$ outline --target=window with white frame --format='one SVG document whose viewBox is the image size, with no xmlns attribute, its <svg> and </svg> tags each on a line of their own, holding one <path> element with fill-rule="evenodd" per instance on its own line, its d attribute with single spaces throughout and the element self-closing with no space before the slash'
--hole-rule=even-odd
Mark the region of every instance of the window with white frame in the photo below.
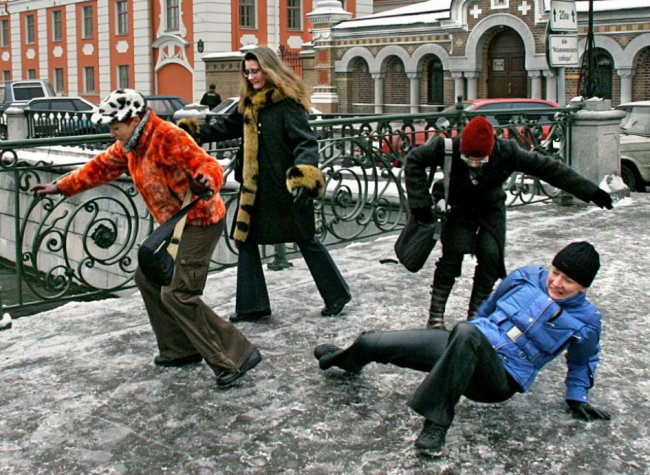
<svg viewBox="0 0 650 475">
<path fill-rule="evenodd" d="M 130 88 L 130 72 L 129 65 L 117 65 L 118 88 Z"/>
<path fill-rule="evenodd" d="M 240 27 L 245 28 L 256 28 L 256 0 L 240 0 L 239 11 L 240 23 Z"/>
<path fill-rule="evenodd" d="M 10 81 L 11 79 L 11 71 L 9 70 L 3 70 L 2 73 L 2 77 L 3 81 Z"/>
<path fill-rule="evenodd" d="M 293 30 L 302 30 L 302 0 L 287 0 L 287 25 L 288 29 Z"/>
<path fill-rule="evenodd" d="M 60 93 L 64 93 L 65 91 L 64 69 L 62 68 L 55 68 L 54 71 L 54 84 L 55 92 Z"/>
<path fill-rule="evenodd" d="M 63 37 L 62 13 L 61 10 L 53 10 L 52 13 L 52 41 L 62 41 Z"/>
<path fill-rule="evenodd" d="M 34 69 L 28 69 L 27 72 L 27 79 L 36 79 L 36 70 Z"/>
<path fill-rule="evenodd" d="M 93 6 L 89 5 L 82 7 L 82 38 L 87 39 L 93 37 L 94 33 L 94 27 Z"/>
<path fill-rule="evenodd" d="M 96 92 L 95 87 L 95 67 L 84 67 L 83 69 L 84 81 L 84 85 L 83 83 L 85 93 L 92 93 Z"/>
<path fill-rule="evenodd" d="M 128 4 L 126 0 L 118 0 L 116 3 L 116 35 L 124 35 L 128 34 Z"/>
<path fill-rule="evenodd" d="M 8 47 L 10 42 L 9 19 L 4 19 L 0 21 L 0 47 Z"/>
<path fill-rule="evenodd" d="M 25 40 L 27 44 L 31 44 L 35 43 L 35 19 L 33 14 L 25 15 Z"/>
<path fill-rule="evenodd" d="M 180 28 L 180 19 L 179 0 L 166 0 L 166 31 L 178 31 Z"/>
</svg>

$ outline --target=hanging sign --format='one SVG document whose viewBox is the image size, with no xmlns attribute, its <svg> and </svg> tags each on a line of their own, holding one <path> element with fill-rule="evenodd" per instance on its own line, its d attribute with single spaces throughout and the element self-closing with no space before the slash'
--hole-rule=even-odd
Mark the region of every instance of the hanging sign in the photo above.
<svg viewBox="0 0 650 475">
<path fill-rule="evenodd" d="M 550 29 L 553 31 L 577 32 L 578 28 L 575 2 L 568 0 L 551 0 L 551 6 L 549 18 Z"/>
<path fill-rule="evenodd" d="M 548 35 L 549 43 L 548 59 L 549 59 L 549 67 L 570 67 L 579 65 L 578 42 L 578 35 Z"/>
</svg>

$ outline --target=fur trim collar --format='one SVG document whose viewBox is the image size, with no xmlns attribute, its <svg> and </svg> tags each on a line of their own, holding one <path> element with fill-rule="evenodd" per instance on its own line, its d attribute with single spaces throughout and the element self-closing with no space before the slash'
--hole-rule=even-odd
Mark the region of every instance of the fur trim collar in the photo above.
<svg viewBox="0 0 650 475">
<path fill-rule="evenodd" d="M 240 191 L 238 211 L 233 236 L 237 249 L 246 241 L 249 232 L 251 219 L 256 196 L 258 181 L 258 117 L 260 109 L 283 100 L 287 97 L 280 91 L 274 88 L 264 88 L 244 97 L 243 130 L 243 183 Z"/>
</svg>

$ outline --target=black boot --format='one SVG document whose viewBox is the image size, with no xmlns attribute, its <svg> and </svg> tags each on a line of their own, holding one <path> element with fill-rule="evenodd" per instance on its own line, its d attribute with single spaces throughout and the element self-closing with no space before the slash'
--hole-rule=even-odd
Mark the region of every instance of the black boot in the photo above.
<svg viewBox="0 0 650 475">
<path fill-rule="evenodd" d="M 470 320 L 476 317 L 476 314 L 478 309 L 485 299 L 487 299 L 492 292 L 493 282 L 489 283 L 477 281 L 475 279 L 469 302 L 467 319 Z"/>
<path fill-rule="evenodd" d="M 442 456 L 442 451 L 445 443 L 446 435 L 448 428 L 437 424 L 427 419 L 424 420 L 423 428 L 415 442 L 415 447 L 427 455 L 434 457 L 438 457 Z"/>
<path fill-rule="evenodd" d="M 436 282 L 435 278 L 432 286 L 431 299 L 428 320 L 426 326 L 431 329 L 435 329 L 446 330 L 444 323 L 444 316 L 446 304 L 453 286 L 453 281 L 449 284 L 443 284 Z"/>
</svg>

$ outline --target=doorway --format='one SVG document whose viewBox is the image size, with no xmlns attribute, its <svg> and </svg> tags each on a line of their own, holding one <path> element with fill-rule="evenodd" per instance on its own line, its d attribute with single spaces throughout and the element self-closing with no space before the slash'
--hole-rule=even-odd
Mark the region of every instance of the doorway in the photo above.
<svg viewBox="0 0 650 475">
<path fill-rule="evenodd" d="M 487 76 L 488 86 L 488 98 L 528 98 L 527 83 L 527 74 L 525 68 L 525 50 L 523 42 L 516 32 L 509 30 L 498 34 L 491 42 L 488 55 L 488 72 Z"/>
</svg>

